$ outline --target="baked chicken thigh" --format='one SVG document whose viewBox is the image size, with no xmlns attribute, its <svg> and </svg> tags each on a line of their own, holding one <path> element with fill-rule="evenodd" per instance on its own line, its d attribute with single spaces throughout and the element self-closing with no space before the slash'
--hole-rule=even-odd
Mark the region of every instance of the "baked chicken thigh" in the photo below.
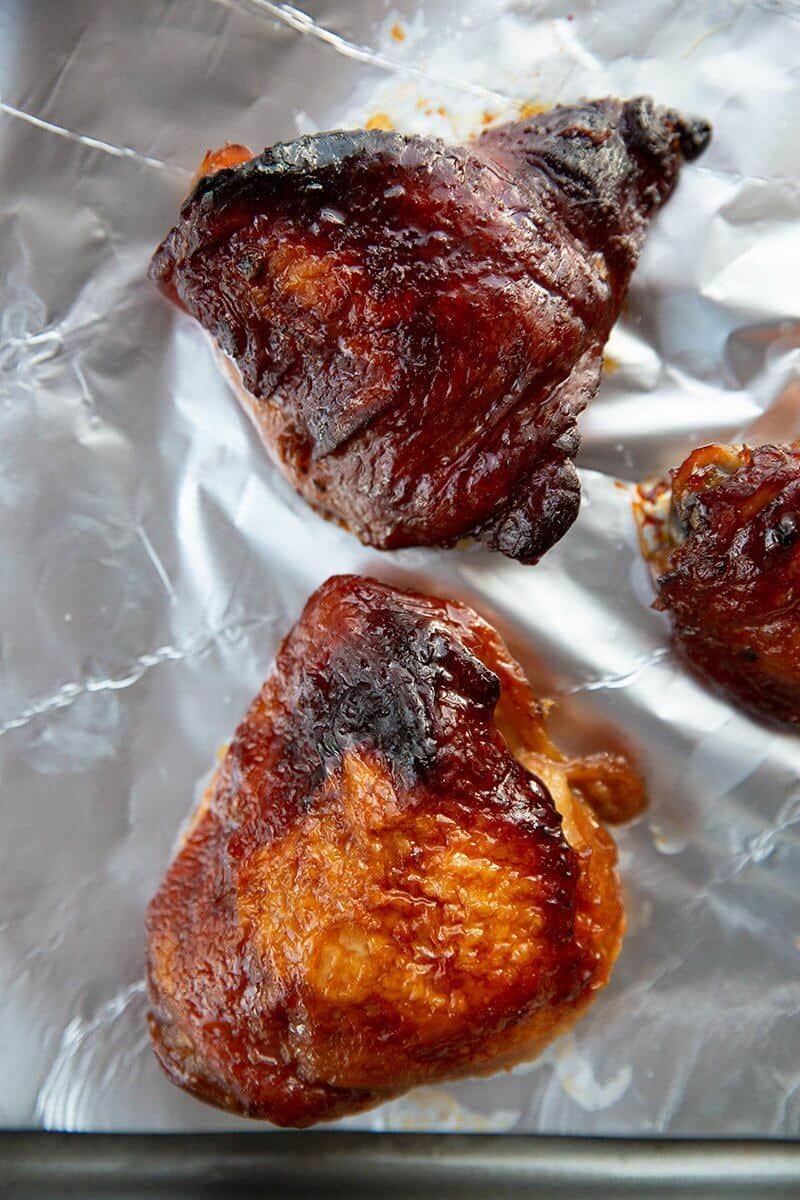
<svg viewBox="0 0 800 1200">
<path fill-rule="evenodd" d="M 562 756 L 546 735 L 542 708 L 496 632 L 469 608 L 355 577 L 333 577 L 314 594 L 278 652 L 276 665 L 235 736 L 148 913 L 150 1022 L 155 1052 L 172 1080 L 208 1102 L 283 1125 L 301 1126 L 365 1109 L 416 1085 L 496 1070 L 532 1056 L 576 1019 L 607 980 L 620 948 L 624 923 L 614 844 L 591 810 L 595 801 L 620 818 L 640 810 L 642 785 L 623 756 L 600 753 L 575 763 Z"/>
<path fill-rule="evenodd" d="M 577 416 L 598 389 L 604 345 L 620 310 L 650 219 L 676 185 L 681 161 L 698 156 L 710 138 L 709 127 L 642 99 L 584 102 L 488 130 L 466 147 L 378 130 L 323 133 L 269 148 L 257 157 L 239 145 L 208 155 L 177 223 L 152 258 L 151 277 L 209 331 L 224 366 L 270 453 L 300 494 L 317 510 L 337 519 L 366 543 L 385 549 L 414 545 L 451 545 L 468 536 L 523 562 L 534 562 L 563 535 L 577 515 L 581 488 L 572 461 L 578 448 Z"/>
<path fill-rule="evenodd" d="M 640 487 L 636 507 L 643 549 L 657 579 L 658 597 L 653 606 L 671 614 L 676 643 L 697 672 L 750 710 L 793 725 L 800 725 L 800 444 L 787 445 L 740 446 L 711 445 L 695 450 L 667 481 Z"/>
</svg>

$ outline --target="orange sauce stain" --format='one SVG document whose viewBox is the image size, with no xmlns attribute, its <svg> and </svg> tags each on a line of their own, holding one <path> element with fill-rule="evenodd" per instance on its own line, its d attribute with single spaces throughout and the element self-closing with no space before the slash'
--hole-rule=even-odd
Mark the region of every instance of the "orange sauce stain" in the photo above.
<svg viewBox="0 0 800 1200">
<path fill-rule="evenodd" d="M 405 31 L 399 23 L 396 23 L 391 27 L 390 34 L 393 39 L 398 42 L 403 42 L 406 37 Z"/>
<path fill-rule="evenodd" d="M 620 368 L 621 364 L 619 360 L 609 353 L 605 353 L 603 357 L 603 372 L 608 375 L 615 373 Z"/>
<path fill-rule="evenodd" d="M 520 118 L 524 119 L 536 115 L 549 111 L 552 106 L 549 104 L 541 102 L 527 102 L 521 105 L 519 113 Z"/>
<path fill-rule="evenodd" d="M 484 111 L 482 115 L 481 120 L 482 125 L 487 126 L 495 119 L 495 114 L 488 111 Z"/>
<path fill-rule="evenodd" d="M 390 117 L 385 112 L 379 112 L 372 115 L 366 123 L 365 128 L 368 130 L 378 129 L 376 130 L 391 131 L 394 129 L 394 124 Z"/>
</svg>

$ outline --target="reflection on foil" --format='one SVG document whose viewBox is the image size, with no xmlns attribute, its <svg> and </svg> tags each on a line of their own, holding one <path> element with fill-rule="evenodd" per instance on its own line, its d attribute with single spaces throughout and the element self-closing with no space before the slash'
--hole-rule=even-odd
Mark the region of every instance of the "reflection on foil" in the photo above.
<svg viewBox="0 0 800 1200">
<path fill-rule="evenodd" d="M 145 982 L 139 981 L 124 989 L 87 1020 L 75 1016 L 65 1028 L 55 1057 L 36 1099 L 35 1120 L 46 1128 L 76 1130 L 84 1127 L 87 1110 L 91 1111 L 97 1099 L 94 1089 L 124 1080 L 128 1072 L 134 1070 L 148 1039 L 144 1017 Z"/>
<path fill-rule="evenodd" d="M 800 835 L 800 831 L 795 832 L 794 827 L 800 824 L 800 789 L 792 789 L 787 798 L 775 816 L 774 823 L 767 828 L 746 839 L 743 853 L 737 863 L 737 870 L 741 870 L 751 863 L 757 865 L 765 863 L 785 845 L 789 832 L 796 840 Z"/>
<path fill-rule="evenodd" d="M 578 728 L 616 728 L 646 773 L 653 802 L 645 818 L 617 833 L 629 918 L 628 938 L 611 983 L 574 1033 L 516 1071 L 410 1095 L 347 1122 L 347 1128 L 529 1130 L 593 1134 L 795 1134 L 800 1126 L 800 1067 L 785 1050 L 796 1042 L 800 945 L 800 740 L 754 723 L 694 681 L 674 653 L 635 539 L 627 482 L 658 475 L 704 441 L 796 437 L 800 432 L 800 272 L 795 271 L 800 215 L 800 141 L 793 135 L 800 92 L 798 5 L 730 0 L 517 4 L 510 0 L 280 4 L 250 0 L 144 0 L 133 9 L 122 0 L 47 0 L 4 13 L 0 57 L 0 517 L 4 571 L 0 586 L 0 995 L 0 1121 L 72 1129 L 250 1129 L 248 1123 L 194 1102 L 164 1079 L 146 1043 L 142 920 L 202 778 L 264 678 L 278 642 L 310 592 L 332 572 L 360 570 L 468 600 L 497 624 Z M 571 533 L 533 570 L 474 548 L 463 554 L 416 550 L 379 556 L 308 511 L 268 462 L 214 369 L 202 332 L 166 306 L 144 279 L 147 264 L 205 150 L 232 140 L 258 147 L 308 130 L 380 120 L 402 130 L 463 139 L 488 124 L 578 96 L 643 92 L 714 122 L 715 140 L 655 223 L 609 352 L 601 393 L 583 420 L 583 510 Z"/>
</svg>

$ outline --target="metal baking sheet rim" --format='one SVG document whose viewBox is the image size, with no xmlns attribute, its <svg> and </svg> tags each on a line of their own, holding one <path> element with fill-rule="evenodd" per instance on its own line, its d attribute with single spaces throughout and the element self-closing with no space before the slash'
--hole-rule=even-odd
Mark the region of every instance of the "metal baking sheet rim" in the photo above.
<svg viewBox="0 0 800 1200">
<path fill-rule="evenodd" d="M 800 1187 L 800 1143 L 777 1140 L 549 1138 L 526 1134 L 500 1136 L 481 1134 L 383 1134 L 330 1132 L 258 1134 L 166 1134 L 162 1135 L 13 1133 L 0 1134 L 4 1187 L 18 1200 L 53 1195 L 53 1189 L 100 1189 L 107 1196 L 198 1194 L 204 1196 L 263 1195 L 266 1187 L 271 1193 L 296 1194 L 436 1198 L 518 1196 L 540 1198 L 564 1196 L 572 1200 L 625 1197 L 695 1198 L 702 1200 L 735 1196 L 757 1200 L 796 1196 Z"/>
</svg>

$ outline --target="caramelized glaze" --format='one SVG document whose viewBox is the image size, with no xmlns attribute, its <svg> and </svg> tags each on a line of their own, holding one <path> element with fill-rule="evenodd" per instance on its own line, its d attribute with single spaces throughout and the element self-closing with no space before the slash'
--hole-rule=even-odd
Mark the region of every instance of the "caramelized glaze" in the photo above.
<svg viewBox="0 0 800 1200">
<path fill-rule="evenodd" d="M 624 927 L 614 844 L 585 802 L 595 792 L 618 813 L 636 811 L 642 795 L 616 756 L 595 755 L 584 768 L 563 758 L 546 735 L 541 706 L 495 631 L 468 608 L 355 577 L 335 577 L 317 590 L 279 651 L 274 669 L 238 730 L 201 808 L 148 911 L 150 1019 L 155 1052 L 173 1080 L 205 1100 L 283 1125 L 303 1125 L 364 1109 L 417 1084 L 495 1070 L 532 1055 L 576 1018 L 610 976 Z"/>
<path fill-rule="evenodd" d="M 658 597 L 654 606 L 671 615 L 676 643 L 698 673 L 751 710 L 794 725 L 800 724 L 800 443 L 784 446 L 705 446 L 694 451 L 666 482 L 641 488 L 636 508 L 645 552 L 657 576 Z"/>
<path fill-rule="evenodd" d="M 302 137 L 243 162 L 248 152 L 237 145 L 206 156 L 201 177 L 151 264 L 151 277 L 198 320 L 231 360 L 250 414 L 272 456 L 306 500 L 374 546 L 449 545 L 468 535 L 521 561 L 533 562 L 563 535 L 577 515 L 581 490 L 572 460 L 578 448 L 577 416 L 598 389 L 604 344 L 618 314 L 651 217 L 676 185 L 681 160 L 699 155 L 709 138 L 709 128 L 640 98 L 626 102 L 608 99 L 548 111 L 487 131 L 465 148 L 377 128 Z"/>
</svg>

